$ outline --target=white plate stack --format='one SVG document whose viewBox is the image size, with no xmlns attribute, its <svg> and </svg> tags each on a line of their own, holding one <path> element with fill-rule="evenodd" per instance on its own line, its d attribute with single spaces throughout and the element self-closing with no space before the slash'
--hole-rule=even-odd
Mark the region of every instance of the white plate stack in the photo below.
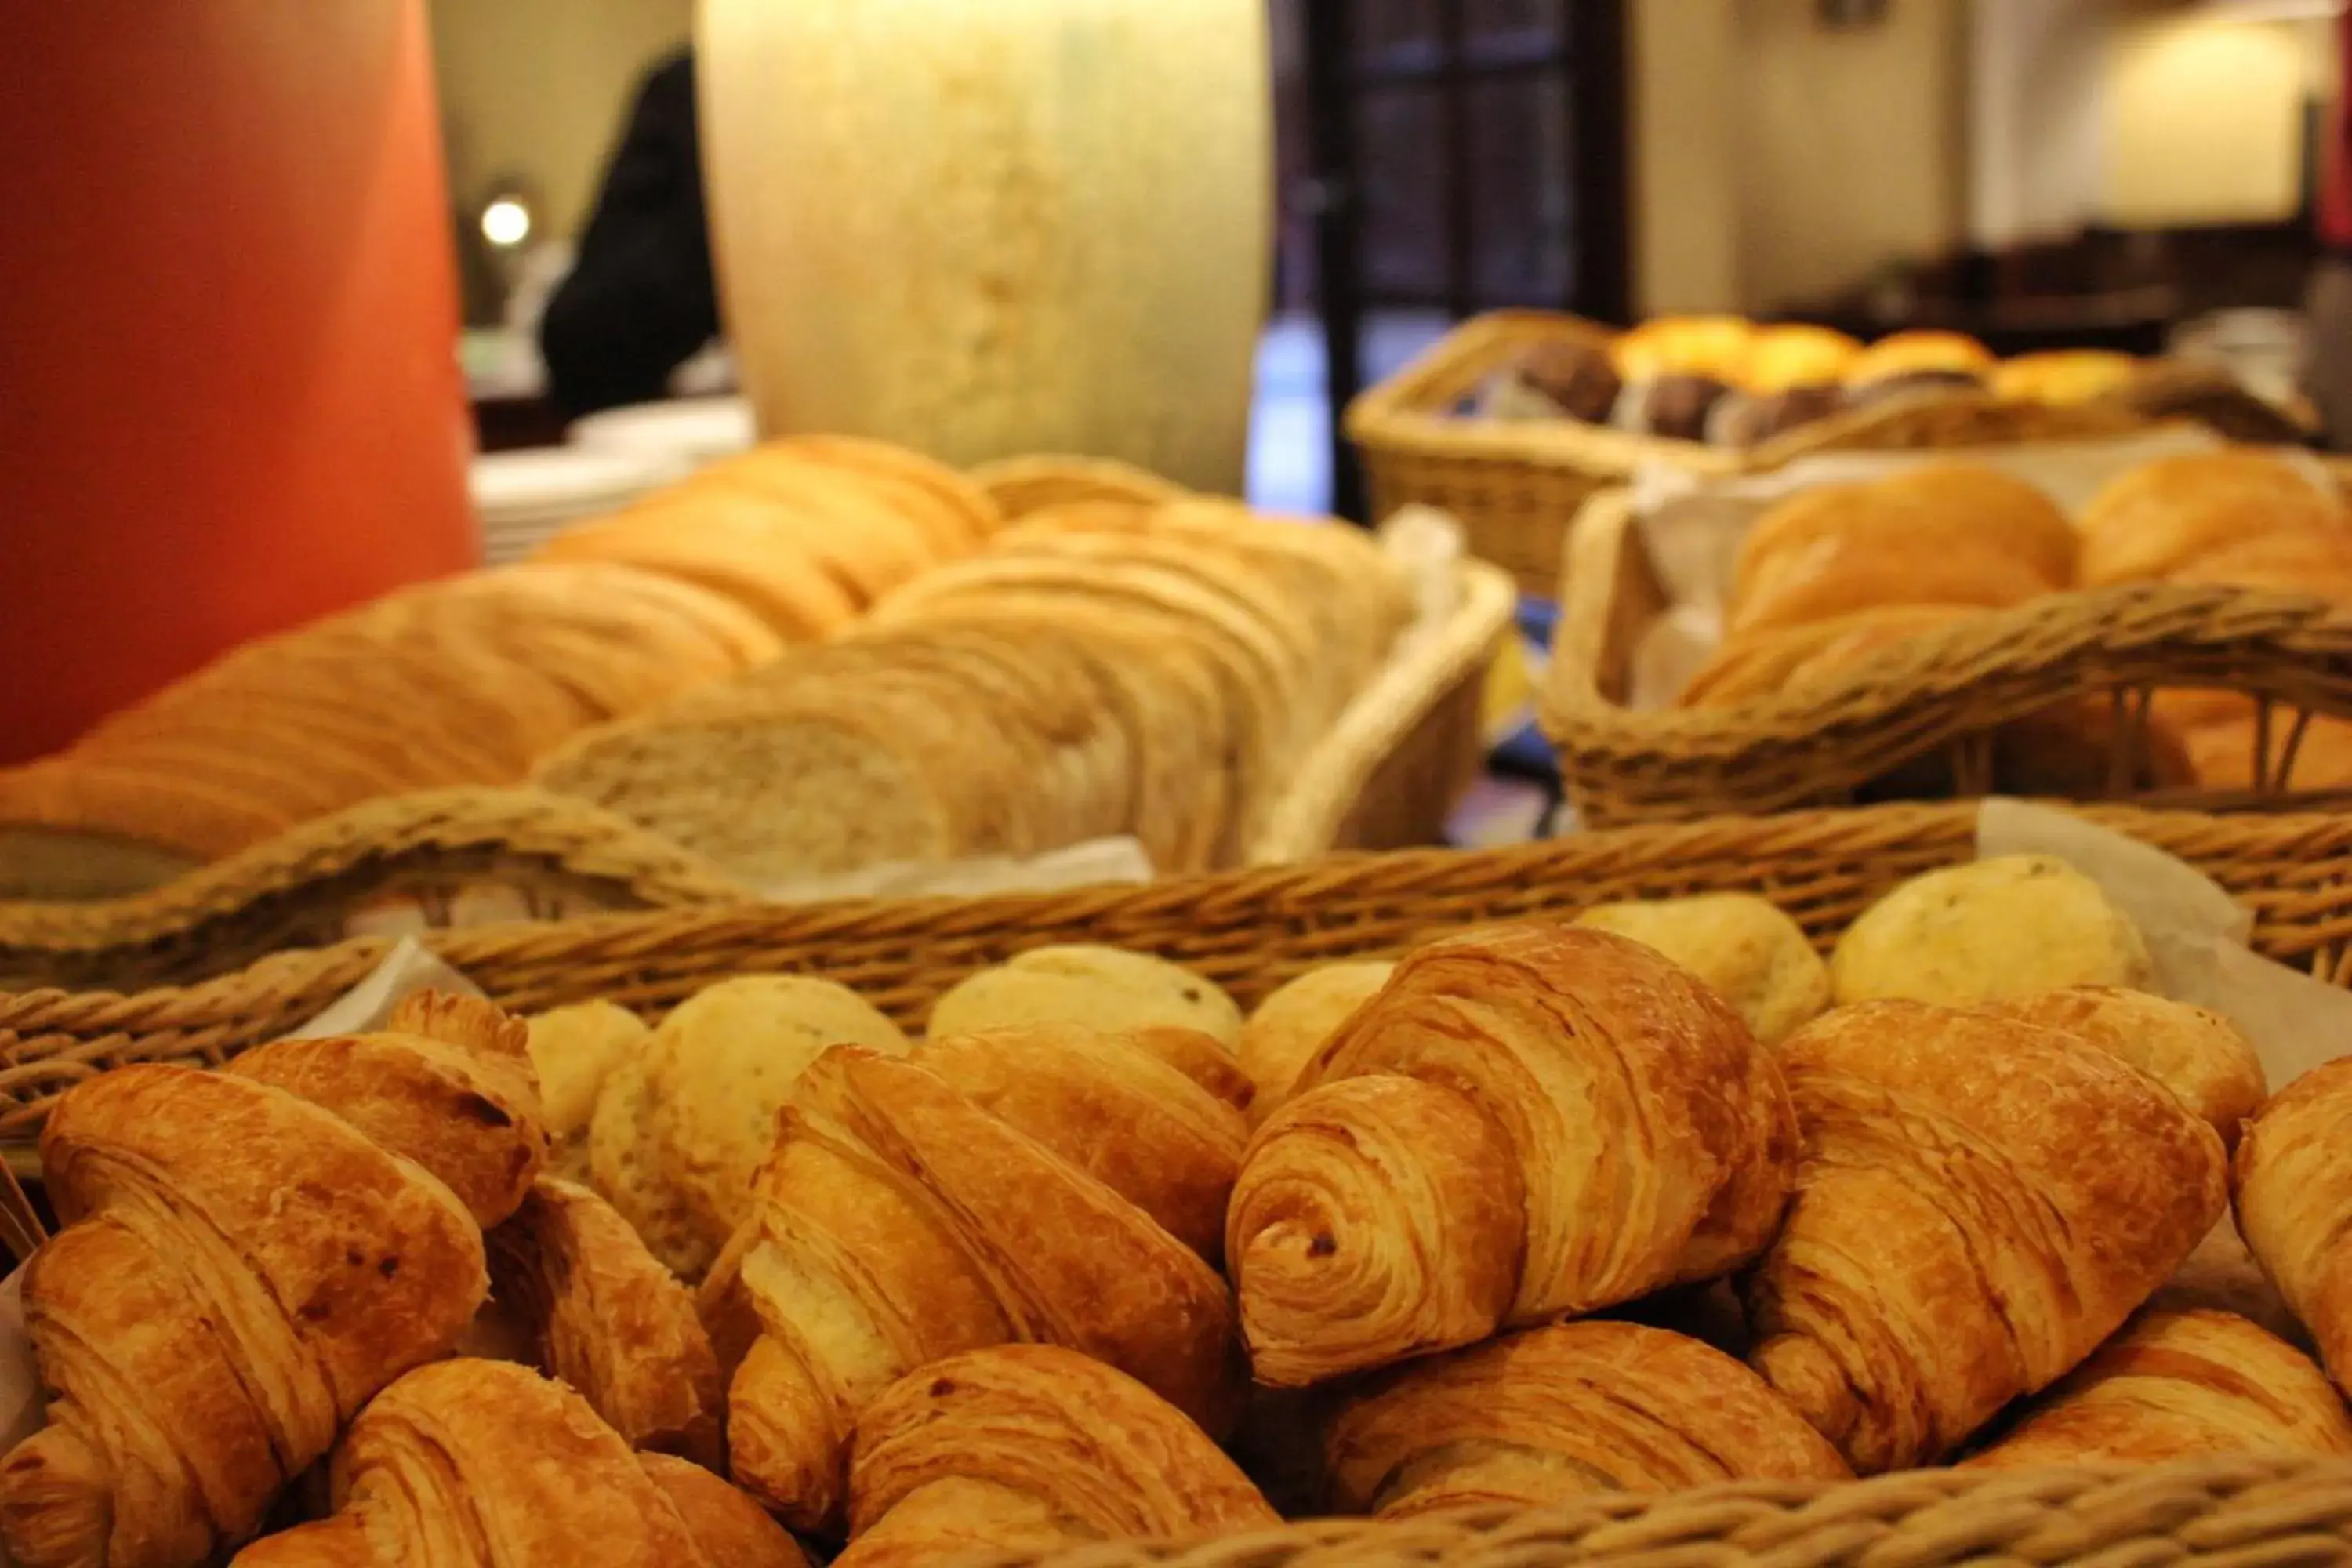
<svg viewBox="0 0 2352 1568">
<path fill-rule="evenodd" d="M 569 427 L 568 441 L 580 449 L 664 458 L 690 469 L 750 449 L 758 440 L 753 414 L 746 399 L 731 396 L 679 398 L 612 409 L 582 417 Z"/>
<path fill-rule="evenodd" d="M 485 563 L 495 565 L 515 561 L 572 522 L 617 510 L 646 492 L 685 476 L 690 467 L 676 458 L 646 453 L 616 452 L 562 447 L 501 452 L 476 458 L 469 472 L 469 489 L 480 525 Z"/>
</svg>

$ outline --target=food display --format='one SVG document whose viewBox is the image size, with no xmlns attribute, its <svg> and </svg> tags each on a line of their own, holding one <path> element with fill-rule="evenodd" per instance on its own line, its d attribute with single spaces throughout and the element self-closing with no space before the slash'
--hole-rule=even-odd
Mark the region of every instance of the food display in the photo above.
<svg viewBox="0 0 2352 1568">
<path fill-rule="evenodd" d="M 2352 511 L 2303 466 L 2272 453 L 2230 448 L 2157 458 L 2108 480 L 2072 519 L 2037 487 L 1985 465 L 1941 459 L 1886 479 L 1801 489 L 1762 510 L 1741 539 L 1729 582 L 1721 643 L 1681 687 L 1680 706 L 1727 709 L 1854 672 L 1918 636 L 1951 626 L 1983 610 L 2016 607 L 2054 592 L 2145 582 L 2255 588 L 2352 604 Z M 2228 790 L 2252 788 L 2260 721 L 2255 699 L 2224 690 L 2159 689 L 2137 729 L 2132 785 Z M 1995 738 L 1996 779 L 2021 793 L 2108 794 L 2117 715 L 2105 698 L 2072 704 L 2009 726 Z M 2327 788 L 2352 782 L 2352 724 L 2315 715 L 2296 728 L 2291 776 L 2299 787 Z M 2289 721 L 2271 721 L 2282 739 Z"/>
<path fill-rule="evenodd" d="M 2139 383 L 2155 378 L 2162 363 L 2096 350 L 2028 353 L 2004 362 L 1964 332 L 1927 329 L 1902 331 L 1866 344 L 1834 329 L 1804 323 L 1758 323 L 1735 316 L 1670 316 L 1653 319 L 1612 336 L 1546 335 L 1530 342 L 1486 383 L 1475 406 L 1482 415 L 1509 418 L 1567 418 L 1633 433 L 1742 449 L 1841 413 L 1865 408 L 1896 396 L 1942 390 L 1990 395 L 2003 402 L 2067 407 L 2128 398 Z"/>
<path fill-rule="evenodd" d="M 1412 575 L 1361 531 L 1263 519 L 1233 503 L 1197 499 L 1156 506 L 1108 500 L 1066 502 L 1027 514 L 973 557 L 929 572 L 887 596 L 851 632 L 636 718 L 579 734 L 540 763 L 535 782 L 626 816 L 761 886 L 878 866 L 1029 854 L 1099 837 L 1131 834 L 1163 871 L 1238 865 L 1299 764 L 1387 658 L 1416 613 Z"/>
<path fill-rule="evenodd" d="M 516 1568 L 578 1560 L 721 1565 L 799 1563 L 798 1535 L 865 1568 L 1077 1542 L 1236 1533 L 1276 1522 L 1269 1499 L 1392 1520 L 1748 1479 L 1815 1482 L 1948 1462 L 1979 1469 L 2227 1453 L 2352 1457 L 2347 1063 L 2316 1068 L 2270 1100 L 2260 1058 L 2224 1016 L 2154 994 L 2147 935 L 2087 876 L 2052 856 L 2005 856 L 1915 877 L 1858 915 L 1824 964 L 1769 901 L 1743 894 L 1600 904 L 1575 919 L 1475 925 L 1385 960 L 1309 967 L 1244 1012 L 1220 985 L 1156 954 L 1085 944 L 1024 950 L 943 992 L 913 1037 L 840 984 L 751 973 L 713 983 L 654 1026 L 593 1000 L 528 1018 L 429 991 L 400 1004 L 376 1033 L 258 1046 L 218 1071 L 154 1065 L 104 1072 L 66 1093 L 43 1136 L 45 1178 L 68 1227 L 33 1259 L 23 1289 L 49 1420 L 0 1462 L 0 1535 L 18 1564 L 407 1563 L 464 1519 L 503 1532 Z M 2186 1265 L 2234 1198 L 2251 1260 L 2246 1306 L 2285 1333 L 2190 1299 Z M 293 1483 L 331 1455 L 326 1493 Z"/>
<path fill-rule="evenodd" d="M 915 574 L 977 550 L 1000 521 L 989 495 L 958 473 L 898 448 L 840 437 L 802 437 L 767 445 L 551 540 L 531 562 L 421 584 L 238 649 L 100 723 L 62 753 L 0 773 L 0 824 L 115 836 L 215 860 L 316 818 L 379 796 L 453 785 L 513 784 L 570 736 L 774 660 L 788 646 L 831 635 Z"/>
</svg>

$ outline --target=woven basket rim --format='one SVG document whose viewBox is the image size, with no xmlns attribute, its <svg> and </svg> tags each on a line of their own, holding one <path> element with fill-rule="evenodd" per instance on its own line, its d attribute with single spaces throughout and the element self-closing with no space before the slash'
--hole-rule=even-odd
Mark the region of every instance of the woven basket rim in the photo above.
<svg viewBox="0 0 2352 1568">
<path fill-rule="evenodd" d="M 2200 654 L 2267 666 L 2259 675 L 2222 675 L 2199 683 L 2276 699 L 2305 699 L 2316 710 L 2352 717 L 2352 612 L 2315 596 L 2221 585 L 2134 584 L 2045 595 L 2008 609 L 1988 609 L 1876 651 L 1838 672 L 1736 705 L 1635 710 L 1601 694 L 1600 674 L 1625 552 L 1643 549 L 1628 493 L 1614 489 L 1588 501 L 1573 526 L 1561 594 L 1563 613 L 1538 710 L 1547 733 L 1567 752 L 1655 754 L 1681 764 L 1720 765 L 1777 751 L 1819 747 L 1881 729 L 1921 702 L 1969 693 L 1975 706 L 1967 722 L 1916 727 L 1919 751 L 1958 733 L 2028 716 L 2050 706 L 2052 672 L 2078 674 L 2076 696 L 2099 694 Z"/>
</svg>

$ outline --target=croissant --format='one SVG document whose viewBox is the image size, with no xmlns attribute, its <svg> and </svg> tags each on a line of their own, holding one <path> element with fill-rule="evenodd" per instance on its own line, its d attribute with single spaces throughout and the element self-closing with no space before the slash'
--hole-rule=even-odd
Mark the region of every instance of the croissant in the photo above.
<svg viewBox="0 0 2352 1568">
<path fill-rule="evenodd" d="M 2311 1070 L 2272 1099 L 2254 1120 L 2237 1149 L 2234 1171 L 2235 1207 L 2239 1226 L 2248 1247 L 2298 1319 L 2309 1329 L 2324 1363 L 2338 1385 L 2352 1390 L 2352 1057 Z"/>
<path fill-rule="evenodd" d="M 353 1422 L 335 1453 L 331 1478 L 336 1511 L 328 1519 L 267 1537 L 236 1554 L 230 1568 L 717 1568 L 677 1504 L 675 1477 L 658 1479 L 576 1394 L 527 1368 L 499 1362 L 452 1359 L 415 1370 L 383 1390 Z M 766 1555 L 748 1560 L 760 1567 L 801 1562 L 797 1550 L 771 1541 Z M 721 1526 L 741 1527 L 739 1514 Z"/>
<path fill-rule="evenodd" d="M 1165 1538 L 1234 1533 L 1279 1521 L 1255 1487 L 1199 1428 L 1135 1380 L 1076 1352 L 1049 1345 L 988 1348 L 944 1359 L 889 1385 L 858 1418 L 849 1486 L 852 1541 L 835 1568 L 883 1568 L 931 1563 L 963 1552 L 1044 1550 L 1077 1539 Z"/>
<path fill-rule="evenodd" d="M 414 1161 L 446 1184 L 485 1229 L 514 1214 L 551 1156 L 551 1142 L 528 1050 L 528 1026 L 479 998 L 428 991 L 412 995 L 395 1006 L 383 1031 L 365 1035 L 280 1040 L 241 1054 L 225 1070 L 283 1089 L 334 1112 L 385 1149 Z"/>
<path fill-rule="evenodd" d="M 26 1325 L 49 1399 L 48 1425 L 0 1460 L 0 1537 L 18 1568 L 194 1568 L 257 1529 L 278 1489 L 330 1449 L 340 1426 L 386 1383 L 457 1344 L 487 1291 L 481 1233 L 449 1187 L 328 1110 L 252 1077 L 158 1065 L 121 1068 L 76 1086 L 57 1104 L 41 1139 L 47 1186 L 66 1227 L 31 1259 L 22 1285 Z M 394 1097 L 439 1069 L 423 1055 L 370 1048 L 355 1066 Z"/>
<path fill-rule="evenodd" d="M 1339 1510 L 1399 1517 L 1475 1505 L 1547 1506 L 1597 1490 L 1666 1491 L 1742 1479 L 1851 1479 L 1851 1472 L 1834 1448 L 1747 1366 L 1704 1343 L 1664 1330 L 1615 1321 L 1580 1321 L 1536 1329 L 1393 1369 L 1349 1399 L 1329 1422 L 1325 1445 L 1331 1503 Z"/>
<path fill-rule="evenodd" d="M 1258 1382 L 1293 1387 L 1484 1339 L 1500 1326 L 1598 1310 L 1677 1283 L 1728 1272 L 1768 1243 L 1784 1205 L 1797 1146 L 1794 1118 L 1776 1066 L 1735 1013 L 1696 979 L 1650 948 L 1600 931 L 1532 924 L 1493 928 L 1435 942 L 1406 957 L 1382 992 L 1358 1010 L 1305 1068 L 1297 1093 L 1261 1127 L 1246 1152 L 1229 1210 L 1226 1254 L 1237 1288 L 1242 1329 Z"/>
<path fill-rule="evenodd" d="M 639 1452 L 639 1464 L 667 1496 L 696 1540 L 709 1568 L 807 1568 L 808 1559 L 792 1536 L 743 1492 L 702 1466 L 668 1454 Z"/>
<path fill-rule="evenodd" d="M 2236 1145 L 2242 1124 L 2255 1114 L 2267 1093 L 2263 1069 L 2252 1046 L 2236 1027 L 2216 1012 L 2122 986 L 2078 985 L 1987 1004 L 1989 1012 L 2065 1032 L 2121 1058 L 2158 1079 L 2214 1128 L 2226 1148 Z"/>
<path fill-rule="evenodd" d="M 1993 1446 L 1966 1461 L 1963 1468 L 2015 1468 L 2110 1462 L 2147 1465 L 2208 1453 L 2288 1453 L 2329 1456 L 2352 1455 L 2352 1417 L 2322 1371 L 2303 1353 L 2242 1317 L 2221 1311 L 2145 1312 L 2033 1406 L 2021 1424 Z"/>
<path fill-rule="evenodd" d="M 730 1382 L 729 1441 L 735 1478 L 803 1531 L 827 1529 L 841 1505 L 846 1442 L 856 1415 L 890 1380 L 950 1353 L 1011 1342 L 1046 1342 L 1080 1349 L 1129 1373 L 1204 1426 L 1222 1432 L 1236 1413 L 1241 1384 L 1229 1294 L 1213 1269 L 1151 1216 L 1185 1208 L 1200 1180 L 1178 1167 L 1212 1151 L 1200 1128 L 1172 1114 L 1154 1119 L 1139 1096 L 1116 1119 L 1091 1114 L 1118 1096 L 1073 1100 L 1051 1146 L 956 1089 L 948 1076 L 970 1066 L 975 1053 L 924 1047 L 909 1059 L 837 1046 L 804 1071 L 754 1192 L 754 1212 L 705 1283 L 701 1304 L 723 1362 L 741 1357 Z M 1168 1196 L 1139 1205 L 1087 1172 L 1106 1163 L 1086 1151 L 1108 1141 L 1129 1144 L 1124 1181 L 1169 1171 Z M 1065 1082 L 1110 1071 L 1116 1048 L 1067 1052 L 1056 1073 Z M 1040 1131 L 1050 1118 L 1034 1102 L 1020 1114 Z M 1172 1073 L 1159 1082 L 1172 1092 L 1192 1089 Z"/>
<path fill-rule="evenodd" d="M 2043 1388 L 2077 1364 L 2168 1278 L 2223 1213 L 2225 1157 L 2214 1131 L 2155 1080 L 2072 1036 L 1988 1014 L 1891 1000 L 1838 1009 L 1790 1037 L 1779 1050 L 1804 1135 L 1795 1195 L 1779 1237 L 1747 1281 L 1753 1365 L 1864 1473 L 1918 1465 L 1955 1448 L 2012 1398 Z"/>
<path fill-rule="evenodd" d="M 586 1188 L 543 1176 L 516 1215 L 488 1235 L 489 1265 L 497 1300 L 519 1319 L 541 1369 L 571 1386 L 634 1447 L 677 1454 L 714 1468 L 723 1467 L 722 1411 L 724 1386 L 719 1363 L 689 1290 L 664 1268 L 615 1210 Z"/>
</svg>

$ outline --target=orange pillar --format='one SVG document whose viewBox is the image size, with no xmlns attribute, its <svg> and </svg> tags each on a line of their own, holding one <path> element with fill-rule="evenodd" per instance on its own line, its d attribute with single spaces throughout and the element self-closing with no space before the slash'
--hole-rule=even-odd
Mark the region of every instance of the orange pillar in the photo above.
<svg viewBox="0 0 2352 1568">
<path fill-rule="evenodd" d="M 472 562 L 478 550 L 463 483 L 470 436 L 456 353 L 457 298 L 425 26 L 419 0 L 69 0 L 1 7 L 0 176 L 0 762 L 53 750 L 100 717 L 244 640 Z"/>
</svg>

